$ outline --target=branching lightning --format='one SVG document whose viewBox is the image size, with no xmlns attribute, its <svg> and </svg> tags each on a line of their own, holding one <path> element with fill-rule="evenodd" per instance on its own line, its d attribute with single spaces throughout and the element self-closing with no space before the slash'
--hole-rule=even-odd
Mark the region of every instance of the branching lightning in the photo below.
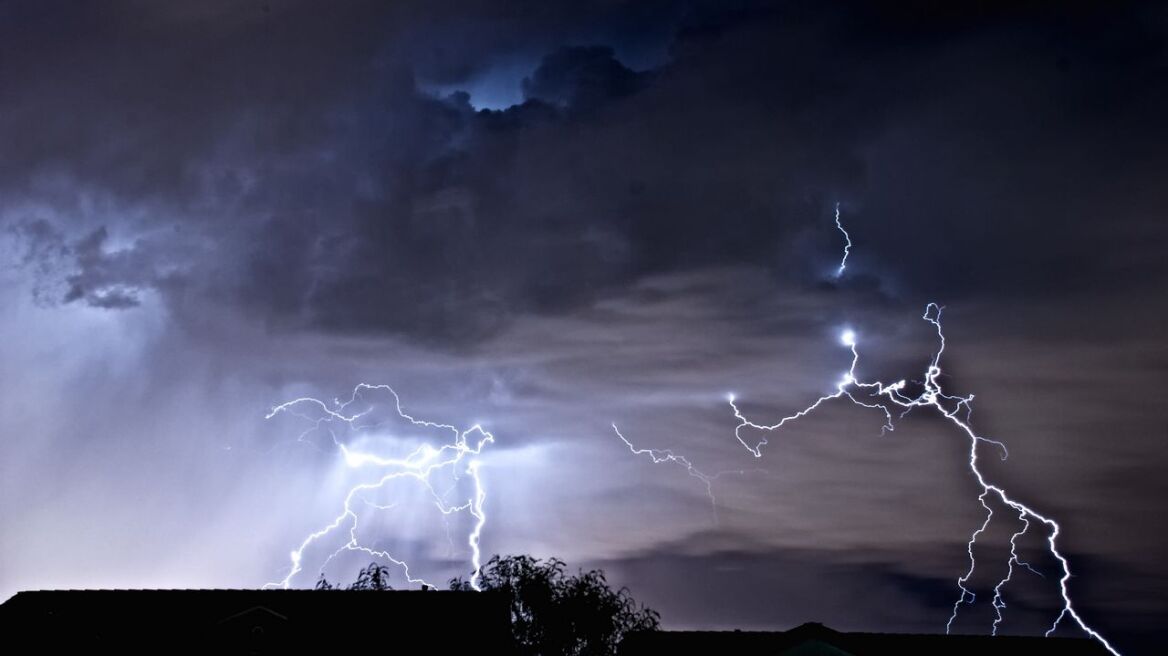
<svg viewBox="0 0 1168 656">
<path fill-rule="evenodd" d="M 269 419 L 281 413 L 289 413 L 312 421 L 315 425 L 300 436 L 301 441 L 312 431 L 322 429 L 327 431 L 347 467 L 354 469 L 371 467 L 379 469 L 379 476 L 371 482 L 362 483 L 350 488 L 344 498 L 342 511 L 329 524 L 305 537 L 290 555 L 292 568 L 281 581 L 264 586 L 289 588 L 295 576 L 303 570 L 303 555 L 309 546 L 329 535 L 347 529 L 349 539 L 323 561 L 318 570 L 322 571 L 337 556 L 346 551 L 359 552 L 389 561 L 400 568 L 409 583 L 429 585 L 425 580 L 411 573 L 409 564 L 385 550 L 363 544 L 358 537 L 360 514 L 357 504 L 384 511 L 392 510 L 397 504 L 375 504 L 364 495 L 381 490 L 392 480 L 413 479 L 425 487 L 437 509 L 444 517 L 457 513 L 468 513 L 475 521 L 467 539 L 471 554 L 472 575 L 470 581 L 471 587 L 477 591 L 481 567 L 480 538 L 487 519 L 483 509 L 485 493 L 479 473 L 481 453 L 486 444 L 494 442 L 494 436 L 477 424 L 463 431 L 452 425 L 420 420 L 404 412 L 398 394 L 390 386 L 361 383 L 355 388 L 349 400 L 330 405 L 314 398 L 299 398 L 274 407 L 265 417 Z M 393 397 L 393 407 L 399 417 L 415 427 L 450 432 L 450 441 L 437 447 L 425 443 L 404 457 L 394 458 L 352 449 L 339 439 L 328 423 L 341 422 L 351 428 L 358 427 L 355 423 L 372 411 L 372 407 L 360 412 L 347 413 L 347 408 L 361 398 L 362 392 L 386 391 Z M 456 479 L 468 474 L 473 491 L 467 499 L 454 503 L 446 501 L 451 491 L 438 492 L 433 485 L 432 476 L 444 470 Z M 323 413 L 315 419 L 299 412 L 300 406 L 307 406 Z"/>
<path fill-rule="evenodd" d="M 443 516 L 467 512 L 475 521 L 467 538 L 473 571 L 470 586 L 479 590 L 481 559 L 479 544 L 486 519 L 483 509 L 485 493 L 479 474 L 481 450 L 495 438 L 477 424 L 463 431 L 451 425 L 416 419 L 403 411 L 398 393 L 386 385 L 358 384 L 348 401 L 328 404 L 313 398 L 299 398 L 272 408 L 267 418 L 286 412 L 314 421 L 313 430 L 326 429 L 347 468 L 379 468 L 377 479 L 349 488 L 340 513 L 329 524 L 305 537 L 290 555 L 292 568 L 282 580 L 268 586 L 288 588 L 302 570 L 305 550 L 326 536 L 348 530 L 348 540 L 320 563 L 320 572 L 338 555 L 347 551 L 361 552 L 396 564 L 410 583 L 426 584 L 425 580 L 411 573 L 409 564 L 390 553 L 360 542 L 358 505 L 386 512 L 398 504 L 376 504 L 364 495 L 382 488 L 391 481 L 408 477 L 422 484 Z M 1018 540 L 1038 524 L 1045 528 L 1049 554 L 1058 562 L 1060 574 L 1058 582 L 1062 607 L 1045 634 L 1049 636 L 1068 618 L 1115 656 L 1119 653 L 1099 632 L 1090 627 L 1075 610 L 1068 587 L 1072 574 L 1067 560 L 1056 544 L 1062 528 L 1055 520 L 1012 498 L 1003 487 L 990 482 L 979 468 L 979 445 L 991 445 L 1004 461 L 1009 455 L 1004 443 L 978 434 L 971 424 L 973 395 L 961 396 L 946 393 L 941 384 L 941 360 L 947 345 L 941 322 L 942 306 L 929 302 L 921 318 L 934 327 L 939 343 L 924 373 L 919 394 L 910 394 L 905 378 L 892 383 L 860 380 L 857 373 L 860 358 L 856 331 L 847 328 L 840 335 L 840 343 L 851 352 L 850 365 L 837 382 L 833 392 L 820 397 L 806 407 L 771 424 L 758 424 L 745 417 L 732 394 L 727 399 L 737 421 L 734 438 L 755 457 L 760 459 L 769 435 L 841 397 L 860 407 L 879 411 L 884 417 L 881 433 L 895 430 L 894 414 L 900 418 L 917 409 L 933 410 L 964 434 L 969 443 L 968 468 L 981 490 L 976 498 L 985 511 L 985 521 L 971 534 L 967 546 L 970 567 L 957 579 L 959 595 L 945 629 L 948 634 L 963 604 L 972 604 L 976 597 L 968 585 L 976 570 L 974 546 L 996 517 L 991 504 L 1000 502 L 1014 512 L 1021 527 L 1011 535 L 1006 575 L 993 588 L 992 606 L 996 612 L 991 631 L 996 636 L 1006 605 L 1003 594 L 1018 567 L 1043 576 L 1018 555 Z M 392 395 L 397 416 L 415 426 L 450 432 L 450 441 L 437 447 L 425 443 L 404 457 L 390 457 L 352 448 L 325 425 L 339 421 L 351 428 L 370 411 L 348 412 L 347 408 L 360 398 L 362 392 L 381 390 Z M 689 459 L 668 449 L 637 448 L 613 423 L 613 430 L 633 455 L 645 455 L 654 463 L 674 463 L 703 483 L 716 523 L 719 516 L 713 482 L 725 474 L 745 474 L 743 470 L 704 474 Z M 446 500 L 451 491 L 438 492 L 431 477 L 444 469 L 456 477 L 467 474 L 474 486 L 469 498 L 451 504 Z M 835 224 L 847 242 L 835 278 L 843 275 L 852 243 L 841 221 L 838 203 L 835 208 Z M 306 405 L 324 413 L 315 420 L 296 411 Z M 753 444 L 743 435 L 746 428 L 765 434 Z"/>
<path fill-rule="evenodd" d="M 936 411 L 969 439 L 969 469 L 981 489 L 978 499 L 986 512 L 985 520 L 972 534 L 967 545 L 970 564 L 968 570 L 956 580 L 960 593 L 946 627 L 949 632 L 962 604 L 973 603 L 976 595 L 966 586 L 977 567 L 973 551 L 977 538 L 988 529 L 995 515 L 988 501 L 994 498 L 1015 511 L 1023 527 L 1011 536 L 1007 574 L 994 588 L 993 605 L 996 615 L 991 631 L 996 635 L 1006 605 L 1001 594 L 1012 577 L 1016 566 L 1038 573 L 1018 556 L 1017 541 L 1035 522 L 1047 527 L 1048 551 L 1058 563 L 1061 573 L 1058 585 L 1063 606 L 1046 633 L 1048 637 L 1067 618 L 1073 620 L 1081 630 L 1100 643 L 1112 654 L 1118 656 L 1116 649 L 1100 634 L 1084 622 L 1073 605 L 1068 588 L 1071 573 L 1068 562 L 1058 549 L 1057 540 L 1062 528 L 1055 520 L 1012 498 L 1003 488 L 988 481 L 979 468 L 978 445 L 989 444 L 996 448 L 1003 460 L 1009 455 L 1003 442 L 981 436 L 972 428 L 971 419 L 973 395 L 961 396 L 946 394 L 939 381 L 942 371 L 940 363 L 946 345 L 941 323 L 942 306 L 929 302 L 922 318 L 934 326 L 939 344 L 924 374 L 923 388 L 919 395 L 908 396 L 904 379 L 890 384 L 859 381 L 856 372 L 859 359 L 857 334 L 849 328 L 840 334 L 840 341 L 852 354 L 850 365 L 837 384 L 834 392 L 819 398 L 808 406 L 769 425 L 755 423 L 744 417 L 731 394 L 728 399 L 738 424 L 735 428 L 735 438 L 755 457 L 762 457 L 761 449 L 768 443 L 765 436 L 752 445 L 742 436 L 743 428 L 772 433 L 809 414 L 828 401 L 844 398 L 857 405 L 881 411 L 885 419 L 881 432 L 894 430 L 893 409 L 899 409 L 901 417 L 915 409 L 924 408 Z M 836 276 L 843 273 L 851 243 L 849 238 Z M 847 237 L 836 206 L 836 224 Z"/>
<path fill-rule="evenodd" d="M 717 501 L 713 489 L 713 482 L 724 475 L 745 475 L 748 470 L 736 470 L 722 471 L 712 474 L 705 474 L 696 468 L 686 457 L 674 454 L 670 449 L 655 449 L 637 448 L 623 435 L 614 422 L 612 426 L 615 433 L 634 455 L 646 455 L 656 464 L 668 462 L 675 463 L 685 468 L 689 475 L 702 481 L 706 489 L 706 493 L 710 501 L 714 524 L 718 523 Z"/>
</svg>

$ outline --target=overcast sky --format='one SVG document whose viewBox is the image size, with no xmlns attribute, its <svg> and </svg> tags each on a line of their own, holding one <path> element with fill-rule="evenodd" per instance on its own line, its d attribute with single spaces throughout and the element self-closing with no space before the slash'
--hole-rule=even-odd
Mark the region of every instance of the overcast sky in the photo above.
<svg viewBox="0 0 1168 656">
<path fill-rule="evenodd" d="M 752 419 L 769 424 L 832 391 L 851 360 L 837 336 L 847 326 L 859 334 L 862 379 L 921 379 L 937 343 L 922 314 L 928 301 L 945 305 L 945 390 L 975 396 L 974 427 L 1010 446 L 1009 460 L 985 457 L 984 473 L 1059 522 L 1077 610 L 1129 653 L 1154 653 L 1168 608 L 1165 512 L 1168 237 L 1168 12 L 1156 3 L 948 3 L 909 2 L 882 9 L 858 2 L 343 2 L 243 2 L 7 2 L 0 5 L 0 599 L 24 589 L 64 587 L 245 587 L 283 578 L 290 548 L 335 517 L 355 473 L 329 441 L 299 439 L 306 421 L 287 414 L 264 420 L 271 406 L 303 395 L 346 399 L 358 382 L 393 385 L 411 415 L 464 427 L 480 421 L 498 439 L 482 455 L 487 517 L 483 551 L 562 557 L 573 566 L 600 566 L 676 628 L 785 628 L 813 619 L 843 630 L 943 631 L 968 562 L 965 543 L 984 518 L 963 435 L 925 412 L 881 435 L 882 415 L 838 401 L 771 438 L 757 460 L 736 441 L 729 392 Z M 367 539 L 391 546 L 436 581 L 467 572 L 464 517 L 444 527 L 408 490 L 398 502 L 413 506 Z M 1022 547 L 1046 579 L 1029 574 L 1008 590 L 1004 632 L 1038 634 L 1057 616 L 1057 566 L 1036 529 Z M 1004 520 L 979 541 L 978 603 L 963 608 L 955 628 L 986 633 L 1013 526 Z M 741 471 L 715 479 L 716 519 L 703 484 L 679 466 L 632 454 L 611 430 L 613 421 L 636 446 L 683 453 L 701 472 Z M 845 240 L 833 221 L 836 203 L 852 243 L 845 273 L 836 277 Z M 327 574 L 350 580 L 360 562 L 339 559 Z M 314 582 L 319 552 L 296 586 Z"/>
</svg>

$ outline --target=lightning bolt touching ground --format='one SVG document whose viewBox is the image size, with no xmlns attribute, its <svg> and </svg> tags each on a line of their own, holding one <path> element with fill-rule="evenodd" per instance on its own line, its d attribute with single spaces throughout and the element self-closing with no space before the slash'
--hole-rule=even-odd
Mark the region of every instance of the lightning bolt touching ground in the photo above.
<svg viewBox="0 0 1168 656">
<path fill-rule="evenodd" d="M 486 445 L 494 442 L 494 436 L 477 424 L 463 431 L 452 425 L 419 420 L 403 411 L 399 395 L 390 386 L 361 383 L 357 386 L 348 401 L 335 400 L 331 405 L 314 398 L 299 398 L 274 407 L 265 417 L 269 419 L 281 413 L 289 413 L 313 422 L 313 426 L 300 435 L 301 442 L 311 432 L 321 430 L 328 433 L 347 467 L 353 469 L 374 468 L 378 475 L 371 481 L 352 486 L 345 495 L 341 512 L 329 524 L 305 537 L 290 555 L 292 567 L 283 580 L 264 586 L 288 588 L 295 576 L 303 570 L 303 555 L 309 546 L 331 534 L 347 530 L 348 540 L 324 560 L 319 567 L 320 573 L 337 556 L 344 552 L 358 552 L 389 561 L 400 568 L 406 580 L 414 584 L 429 585 L 425 580 L 412 574 L 408 563 L 385 550 L 363 544 L 358 536 L 361 504 L 376 510 L 389 511 L 398 504 L 375 504 L 365 496 L 381 490 L 391 481 L 405 479 L 415 480 L 423 486 L 444 518 L 457 513 L 468 513 L 475 521 L 467 539 L 471 554 L 472 575 L 469 584 L 477 591 L 481 568 L 480 538 L 487 519 L 483 509 L 485 493 L 479 474 L 481 452 Z M 372 412 L 373 406 L 358 412 L 349 412 L 347 408 L 370 392 L 386 392 L 391 395 L 395 414 L 413 427 L 449 432 L 451 440 L 436 447 L 425 442 L 404 457 L 388 457 L 352 448 L 337 437 L 333 428 L 338 422 L 345 428 L 363 430 L 371 427 L 357 423 Z M 467 498 L 451 503 L 446 500 L 452 490 L 440 492 L 434 487 L 433 476 L 442 471 L 456 480 L 465 475 L 469 477 L 473 491 Z M 302 407 L 319 413 L 316 419 L 304 413 Z"/>
<path fill-rule="evenodd" d="M 969 569 L 956 580 L 960 593 L 946 627 L 949 632 L 962 604 L 974 603 L 975 595 L 966 585 L 974 573 L 977 564 L 972 550 L 978 538 L 991 524 L 995 514 L 987 501 L 993 497 L 1016 512 L 1022 526 L 1010 539 L 1011 548 L 1007 574 L 994 588 L 993 604 L 996 614 L 992 630 L 995 635 L 1005 607 L 1001 591 L 1011 579 L 1016 565 L 1035 571 L 1018 557 L 1016 541 L 1036 522 L 1046 527 L 1048 551 L 1060 566 L 1059 590 L 1063 606 L 1045 635 L 1053 633 L 1062 621 L 1069 618 L 1084 632 L 1116 656 L 1118 652 L 1104 637 L 1088 625 L 1075 610 L 1068 589 L 1071 574 L 1069 563 L 1058 549 L 1057 540 L 1062 528 L 1055 520 L 1012 498 L 1003 488 L 988 481 L 978 466 L 980 444 L 993 445 L 1004 461 L 1009 453 L 1002 442 L 981 436 L 972 427 L 970 420 L 974 395 L 958 396 L 946 394 L 939 381 L 942 371 L 940 363 L 946 344 L 941 322 L 942 307 L 934 303 L 928 303 L 922 318 L 935 327 L 939 344 L 924 374 L 923 388 L 917 396 L 908 396 L 904 379 L 890 384 L 860 381 L 855 374 L 859 359 L 857 334 L 849 328 L 841 334 L 840 340 L 852 353 L 851 365 L 836 385 L 835 392 L 821 397 L 805 408 L 768 425 L 755 423 L 746 418 L 738 408 L 733 395 L 727 397 L 738 424 L 735 428 L 735 438 L 757 458 L 762 456 L 761 449 L 768 443 L 765 436 L 751 446 L 741 433 L 747 428 L 771 434 L 788 424 L 811 413 L 827 402 L 842 398 L 862 407 L 881 411 L 885 419 L 881 433 L 894 430 L 893 409 L 899 410 L 901 417 L 918 408 L 934 410 L 969 439 L 969 470 L 982 490 L 977 499 L 986 511 L 985 521 L 972 534 L 967 546 L 970 562 Z M 836 222 L 843 232 L 837 205 Z M 844 271 L 844 262 L 840 263 L 839 274 Z"/>
</svg>

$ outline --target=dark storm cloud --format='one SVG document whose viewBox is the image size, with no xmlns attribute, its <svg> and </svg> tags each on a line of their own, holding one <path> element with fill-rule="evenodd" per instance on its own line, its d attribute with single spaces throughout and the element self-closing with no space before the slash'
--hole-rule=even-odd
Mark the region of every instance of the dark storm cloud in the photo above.
<svg viewBox="0 0 1168 656">
<path fill-rule="evenodd" d="M 531 77 L 523 79 L 523 90 L 525 98 L 564 107 L 574 111 L 584 111 L 602 106 L 613 99 L 630 95 L 640 90 L 647 82 L 648 75 L 635 73 L 618 61 L 612 48 L 594 46 L 563 48 L 546 56 Z"/>
<path fill-rule="evenodd" d="M 954 295 L 1112 284 L 1156 272 L 1149 243 L 1164 236 L 1150 214 L 1165 193 L 1152 183 L 1164 170 L 1162 115 L 1168 110 L 1159 14 L 1132 10 L 1066 12 L 1058 22 L 1032 11 L 841 9 L 806 3 L 723 10 L 713 5 L 653 12 L 619 3 L 554 18 L 555 12 L 405 4 L 393 9 L 354 5 L 321 14 L 295 2 L 191 10 L 34 6 L 7 9 L 26 29 L 6 41 L 3 74 L 13 90 L 3 102 L 0 125 L 7 146 L 0 163 L 7 192 L 54 205 L 60 230 L 85 212 L 77 193 L 105 198 L 106 213 L 89 211 L 90 228 L 128 234 L 177 222 L 214 244 L 212 257 L 183 263 L 193 281 L 174 302 L 231 304 L 274 325 L 342 332 L 391 332 L 442 344 L 477 340 L 522 314 L 562 311 L 648 273 L 745 263 L 814 281 L 830 271 L 839 236 L 825 220 L 838 199 L 861 250 L 853 261 L 856 280 L 910 296 L 941 290 Z M 464 94 L 436 97 L 420 90 L 420 79 L 450 82 L 472 77 L 491 54 L 537 48 L 522 87 L 528 102 L 501 112 L 475 112 Z M 131 266 L 92 258 L 77 267 L 101 278 L 101 295 L 75 279 L 64 297 L 118 308 L 133 305 Z M 669 61 L 650 71 L 634 72 L 616 54 L 643 34 L 661 41 L 662 24 L 673 31 Z M 1125 256 L 1086 258 L 1101 246 Z"/>
<path fill-rule="evenodd" d="M 112 246 L 108 230 L 103 226 L 72 240 L 48 220 L 37 219 L 17 223 L 9 228 L 9 234 L 14 236 L 21 252 L 19 265 L 31 269 L 34 297 L 39 304 L 49 306 L 60 303 L 82 302 L 90 307 L 114 310 L 140 306 L 142 294 L 149 290 L 172 291 L 184 274 L 183 265 L 193 250 L 190 245 L 170 234 L 140 237 L 127 244 Z"/>
<path fill-rule="evenodd" d="M 84 299 L 90 306 L 111 309 L 125 308 L 140 305 L 135 291 L 137 286 L 127 282 L 139 276 L 143 264 L 133 249 L 115 254 L 108 253 L 104 248 L 109 234 L 103 229 L 99 229 L 80 241 L 73 250 L 80 271 L 66 277 L 69 287 L 64 296 L 64 303 Z"/>
</svg>

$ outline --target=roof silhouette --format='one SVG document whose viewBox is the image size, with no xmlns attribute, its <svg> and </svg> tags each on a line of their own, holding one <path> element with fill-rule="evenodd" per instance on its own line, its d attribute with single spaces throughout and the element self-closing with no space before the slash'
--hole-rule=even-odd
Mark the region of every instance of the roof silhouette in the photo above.
<svg viewBox="0 0 1168 656">
<path fill-rule="evenodd" d="M 510 633 L 510 609 L 505 597 L 494 592 L 335 590 L 65 590 L 20 592 L 0 606 L 0 631 L 10 641 L 36 651 L 102 647 L 134 652 L 213 650 L 217 653 L 267 654 L 326 649 L 331 653 L 375 648 L 432 654 L 506 654 L 515 652 Z M 818 623 L 807 623 L 787 631 L 660 631 L 629 634 L 619 647 L 621 656 L 693 653 L 782 656 L 858 656 L 929 653 L 957 656 L 991 654 L 998 656 L 1025 655 L 1096 656 L 1108 653 L 1092 639 L 838 632 Z"/>
<path fill-rule="evenodd" d="M 62 648 L 98 646 L 133 651 L 164 652 L 214 649 L 216 653 L 258 654 L 302 651 L 323 646 L 330 651 L 376 647 L 381 651 L 399 644 L 427 654 L 508 653 L 511 649 L 509 605 L 502 596 L 489 592 L 419 591 L 281 590 L 67 590 L 20 592 L 0 606 L 0 630 L 10 645 L 15 641 L 31 652 L 55 652 Z"/>
<path fill-rule="evenodd" d="M 982 655 L 1007 656 L 1016 655 L 1107 656 L 1108 652 L 1099 644 L 1090 639 L 971 635 L 869 633 L 838 632 L 818 623 L 807 623 L 785 632 L 726 631 L 666 631 L 638 633 L 629 636 L 621 643 L 620 656 L 632 656 L 682 653 L 784 656 L 883 656 L 893 654 L 944 654 L 948 656 Z"/>
</svg>

